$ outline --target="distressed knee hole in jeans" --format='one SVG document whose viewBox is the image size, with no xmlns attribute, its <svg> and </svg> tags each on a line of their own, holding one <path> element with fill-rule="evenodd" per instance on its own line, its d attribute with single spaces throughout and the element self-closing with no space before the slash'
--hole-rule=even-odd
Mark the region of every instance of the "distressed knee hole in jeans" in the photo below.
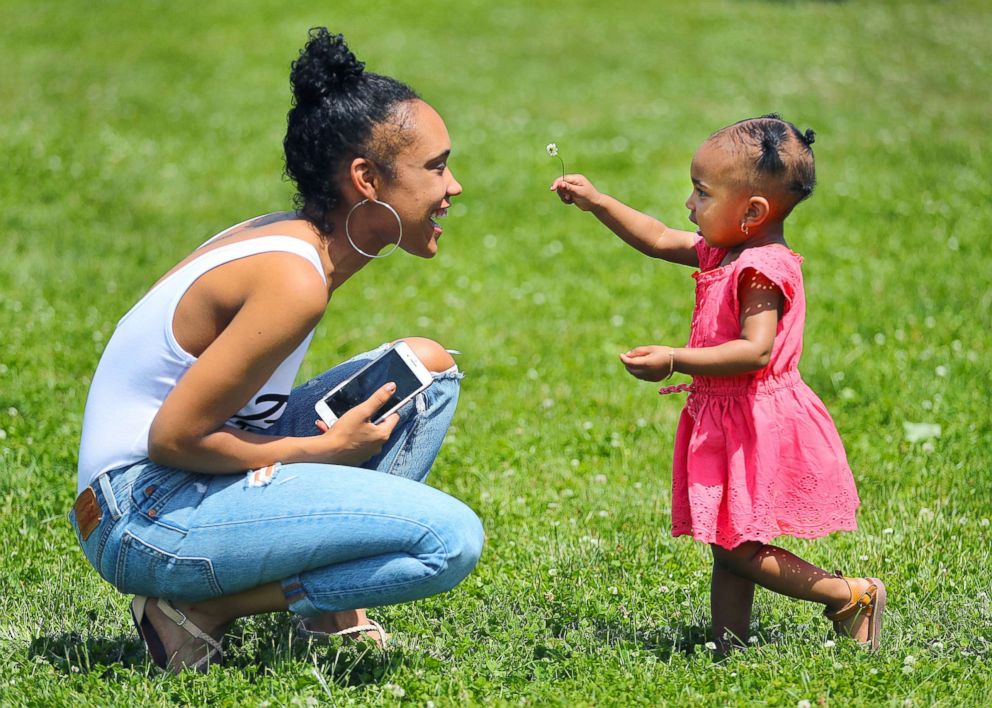
<svg viewBox="0 0 992 708">
<path fill-rule="evenodd" d="M 250 471 L 245 475 L 244 488 L 261 487 L 265 487 L 272 483 L 275 479 L 277 474 L 282 467 L 282 463 L 276 461 L 276 463 Z"/>
</svg>

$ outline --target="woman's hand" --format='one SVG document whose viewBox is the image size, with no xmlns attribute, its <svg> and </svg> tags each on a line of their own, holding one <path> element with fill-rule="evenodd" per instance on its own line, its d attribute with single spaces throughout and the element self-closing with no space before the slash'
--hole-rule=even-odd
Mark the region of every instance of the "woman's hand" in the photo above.
<svg viewBox="0 0 992 708">
<path fill-rule="evenodd" d="M 569 174 L 555 180 L 549 189 L 556 192 L 563 203 L 573 204 L 583 211 L 590 211 L 596 206 L 603 196 L 583 174 Z"/>
<path fill-rule="evenodd" d="M 672 373 L 673 363 L 673 348 L 666 346 L 659 346 L 654 345 L 636 347 L 620 355 L 620 360 L 631 375 L 642 380 L 658 382 L 666 378 Z"/>
<path fill-rule="evenodd" d="M 330 429 L 322 420 L 317 420 L 316 425 L 323 433 L 320 437 L 322 443 L 328 443 L 326 452 L 317 454 L 331 463 L 350 465 L 358 465 L 378 454 L 390 437 L 399 420 L 399 415 L 394 413 L 379 424 L 372 423 L 371 419 L 378 409 L 387 402 L 397 387 L 394 383 L 388 383 L 375 392 L 369 399 L 353 408 L 340 417 Z"/>
</svg>

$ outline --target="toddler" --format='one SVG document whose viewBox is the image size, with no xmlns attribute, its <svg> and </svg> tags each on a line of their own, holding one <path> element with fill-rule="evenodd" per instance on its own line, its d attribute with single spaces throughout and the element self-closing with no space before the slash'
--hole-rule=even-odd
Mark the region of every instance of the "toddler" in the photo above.
<svg viewBox="0 0 992 708">
<path fill-rule="evenodd" d="M 661 393 L 690 392 L 677 428 L 673 466 L 672 535 L 690 535 L 712 548 L 711 607 L 714 639 L 721 654 L 747 638 L 755 584 L 785 595 L 822 604 L 836 631 L 874 650 L 879 646 L 887 592 L 881 580 L 831 574 L 768 542 L 782 534 L 808 539 L 856 527 L 855 514 L 859 500 L 840 437 L 822 402 L 803 381 L 797 368 L 802 348 L 805 302 L 800 255 L 789 249 L 784 236 L 784 222 L 794 207 L 812 193 L 815 181 L 812 131 L 802 132 L 775 114 L 738 122 L 711 135 L 694 154 L 690 169 L 693 190 L 685 205 L 698 232 L 679 231 L 600 192 L 583 175 L 565 175 L 550 186 L 564 202 L 590 212 L 628 244 L 647 255 L 694 268 L 696 299 L 687 346 L 639 346 L 619 356 L 631 376 L 657 382 L 677 372 L 693 375 L 692 384 L 661 388 Z"/>
</svg>

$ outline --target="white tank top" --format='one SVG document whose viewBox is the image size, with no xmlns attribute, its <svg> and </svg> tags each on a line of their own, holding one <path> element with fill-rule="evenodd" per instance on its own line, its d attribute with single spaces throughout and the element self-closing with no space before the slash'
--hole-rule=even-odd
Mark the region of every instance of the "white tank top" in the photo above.
<svg viewBox="0 0 992 708">
<path fill-rule="evenodd" d="M 175 310 L 186 291 L 199 277 L 216 267 L 238 259 L 266 252 L 286 252 L 296 254 L 310 261 L 326 283 L 326 278 L 317 252 L 309 243 L 287 236 L 263 236 L 221 246 L 194 259 L 153 287 L 119 322 L 102 355 L 90 387 L 84 412 L 78 468 L 77 494 L 104 472 L 141 461 L 148 457 L 148 437 L 151 424 L 167 396 L 196 359 L 182 348 L 176 339 L 172 326 Z M 263 429 L 272 425 L 282 414 L 297 373 L 313 335 L 312 330 L 300 345 L 280 364 L 267 382 L 226 424 L 243 429 Z M 231 227 L 202 245 L 207 245 L 235 228 Z"/>
</svg>

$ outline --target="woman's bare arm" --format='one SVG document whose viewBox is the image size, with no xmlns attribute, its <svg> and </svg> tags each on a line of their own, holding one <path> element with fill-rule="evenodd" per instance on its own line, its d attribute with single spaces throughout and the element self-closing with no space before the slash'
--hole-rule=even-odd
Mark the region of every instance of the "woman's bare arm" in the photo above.
<svg viewBox="0 0 992 708">
<path fill-rule="evenodd" d="M 152 423 L 149 435 L 149 458 L 158 463 L 203 473 L 231 473 L 261 467 L 277 461 L 292 462 L 304 461 L 354 463 L 371 457 L 388 438 L 397 420 L 388 420 L 377 426 L 344 415 L 331 430 L 313 437 L 277 437 L 248 432 L 224 425 L 263 385 L 281 362 L 297 347 L 320 320 L 326 305 L 326 286 L 307 261 L 285 257 L 255 259 L 254 269 L 239 269 L 244 287 L 244 302 L 222 332 L 210 343 L 168 396 Z"/>
</svg>

